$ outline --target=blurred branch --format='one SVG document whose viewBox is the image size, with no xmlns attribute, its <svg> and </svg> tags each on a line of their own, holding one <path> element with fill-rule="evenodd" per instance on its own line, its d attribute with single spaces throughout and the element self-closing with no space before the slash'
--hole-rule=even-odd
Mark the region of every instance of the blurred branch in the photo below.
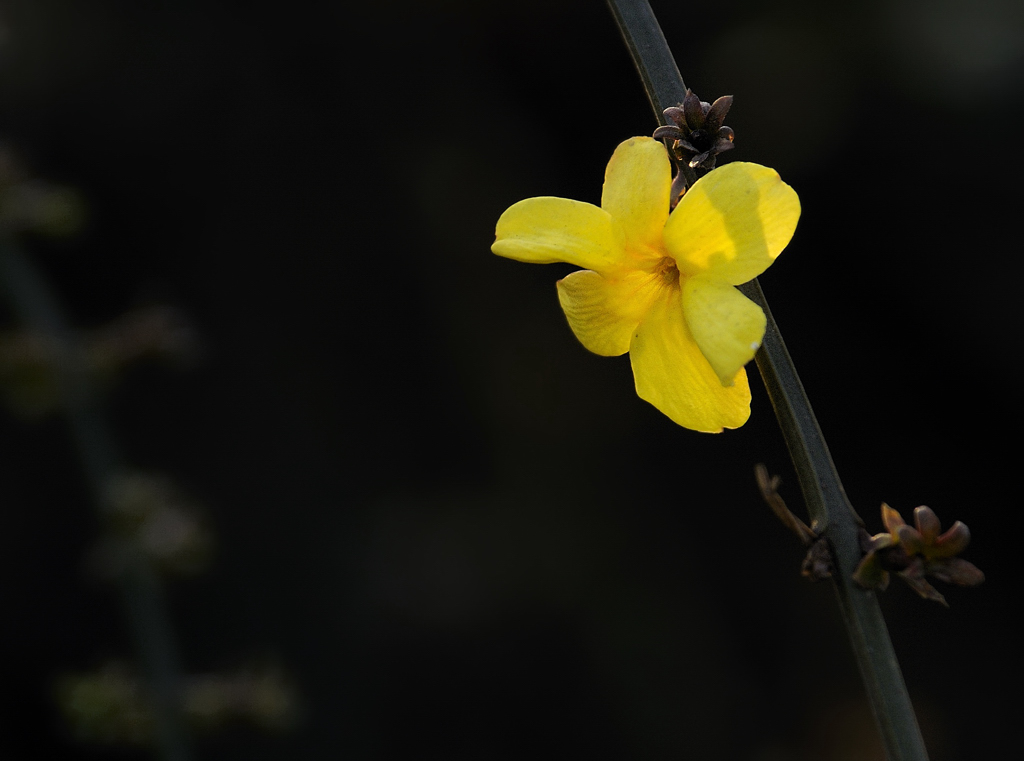
<svg viewBox="0 0 1024 761">
<path fill-rule="evenodd" d="M 214 731 L 231 724 L 243 723 L 271 732 L 287 731 L 298 720 L 299 700 L 290 678 L 275 663 L 248 665 L 232 672 L 191 675 L 182 681 L 182 715 L 199 732 Z M 79 740 L 108 745 L 148 746 L 152 743 L 154 718 L 151 696 L 130 665 L 112 660 L 96 671 L 62 676 L 56 686 L 58 703 Z"/>
<path fill-rule="evenodd" d="M 794 365 L 760 287 L 756 280 L 739 287 L 746 296 L 763 308 L 767 321 L 766 334 L 755 357 L 792 458 L 815 533 L 828 539 L 836 572 L 832 575 L 845 622 L 868 697 L 890 761 L 927 761 L 926 750 L 887 629 L 873 592 L 859 588 L 852 577 L 862 556 L 858 536 L 862 523 L 849 502 Z M 687 90 L 663 34 L 647 0 L 607 0 L 637 68 L 659 124 L 665 124 L 664 108 L 680 105 Z"/>
<path fill-rule="evenodd" d="M 27 255 L 6 235 L 0 239 L 0 286 L 18 319 L 31 329 L 49 338 L 55 348 L 57 383 L 78 452 L 96 504 L 102 512 L 105 508 L 110 482 L 125 468 L 107 427 L 94 391 L 83 346 L 71 330 L 54 295 Z M 167 761 L 187 761 L 191 756 L 180 713 L 181 686 L 176 653 L 161 586 L 153 569 L 139 549 L 127 557 L 117 579 L 125 611 L 152 697 L 155 740 L 161 758 Z"/>
</svg>

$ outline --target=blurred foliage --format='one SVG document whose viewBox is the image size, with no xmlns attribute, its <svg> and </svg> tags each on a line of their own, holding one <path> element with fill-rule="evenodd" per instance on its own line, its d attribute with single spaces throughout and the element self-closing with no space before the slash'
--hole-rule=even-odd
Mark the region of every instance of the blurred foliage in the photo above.
<svg viewBox="0 0 1024 761">
<path fill-rule="evenodd" d="M 107 744 L 150 745 L 153 740 L 153 719 L 145 686 L 125 662 L 109 662 L 95 673 L 69 675 L 61 678 L 55 687 L 58 702 L 77 739 L 84 742 Z M 182 688 L 182 709 L 191 727 L 204 732 L 216 730 L 234 722 L 244 722 L 264 730 L 277 732 L 292 728 L 298 716 L 298 701 L 292 685 L 279 668 L 273 666 L 240 670 L 231 674 L 191 676 L 184 680 Z"/>
<path fill-rule="evenodd" d="M 61 408 L 61 395 L 58 378 L 61 366 L 83 365 L 103 392 L 110 390 L 131 366 L 143 361 L 155 361 L 174 366 L 187 366 L 194 361 L 198 345 L 192 328 L 179 310 L 166 306 L 140 307 L 124 314 L 108 325 L 83 333 L 80 346 L 68 347 L 32 329 L 12 330 L 0 333 L 0 386 L 12 411 L 30 418 L 44 416 Z M 62 356 L 68 348 L 81 354 L 76 357 Z"/>
<path fill-rule="evenodd" d="M 127 564 L 127 555 L 140 551 L 159 571 L 175 575 L 195 575 L 206 569 L 213 546 L 213 537 L 200 511 L 179 493 L 179 489 L 167 478 L 137 472 L 118 475 L 111 478 L 103 508 L 106 530 L 90 559 L 90 567 L 100 577 L 115 578 Z"/>
</svg>

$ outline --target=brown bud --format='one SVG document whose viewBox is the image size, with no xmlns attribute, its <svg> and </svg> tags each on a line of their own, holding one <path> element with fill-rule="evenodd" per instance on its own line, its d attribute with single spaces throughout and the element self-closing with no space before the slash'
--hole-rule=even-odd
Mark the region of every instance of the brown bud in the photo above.
<svg viewBox="0 0 1024 761">
<path fill-rule="evenodd" d="M 934 512 L 926 506 L 918 506 L 914 512 L 915 527 L 906 524 L 897 511 L 883 503 L 881 509 L 883 522 L 889 533 L 868 537 L 866 530 L 860 535 L 861 548 L 865 555 L 852 577 L 857 583 L 872 588 L 882 588 L 888 572 L 895 572 L 922 597 L 947 605 L 944 597 L 926 579 L 926 575 L 948 583 L 964 586 L 976 585 L 984 581 L 984 574 L 970 563 L 955 556 L 969 544 L 970 534 L 966 525 L 958 521 L 945 533 L 939 534 L 942 525 Z"/>
</svg>

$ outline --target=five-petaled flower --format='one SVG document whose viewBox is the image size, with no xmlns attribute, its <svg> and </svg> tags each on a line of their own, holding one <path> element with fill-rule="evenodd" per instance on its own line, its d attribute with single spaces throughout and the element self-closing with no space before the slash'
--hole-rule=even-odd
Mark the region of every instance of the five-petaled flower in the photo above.
<svg viewBox="0 0 1024 761">
<path fill-rule="evenodd" d="M 749 417 L 750 393 L 744 368 L 763 341 L 766 319 L 762 310 L 733 287 L 761 275 L 791 240 L 800 214 L 799 198 L 773 169 L 750 163 L 732 163 L 712 171 L 689 188 L 670 215 L 671 168 L 665 145 L 651 138 L 636 137 L 619 144 L 606 170 L 601 206 L 555 197 L 530 198 L 512 205 L 498 220 L 493 253 L 529 263 L 567 262 L 584 268 L 557 282 L 559 299 L 573 332 L 586 348 L 599 355 L 616 356 L 629 352 L 638 395 L 682 426 L 709 433 L 742 426 Z"/>
</svg>

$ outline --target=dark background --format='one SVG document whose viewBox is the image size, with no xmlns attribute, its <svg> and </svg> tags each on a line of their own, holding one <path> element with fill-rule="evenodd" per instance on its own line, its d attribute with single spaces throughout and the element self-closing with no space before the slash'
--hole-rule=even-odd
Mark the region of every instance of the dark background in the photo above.
<svg viewBox="0 0 1024 761">
<path fill-rule="evenodd" d="M 196 737 L 197 758 L 517 759 L 549 754 L 580 758 L 871 759 L 879 752 L 831 589 L 799 578 L 800 548 L 760 502 L 751 472 L 758 461 L 784 477 L 783 495 L 803 513 L 792 468 L 753 366 L 753 416 L 744 428 L 713 437 L 682 430 L 634 395 L 628 359 L 590 356 L 572 337 L 558 306 L 553 282 L 570 268 L 521 265 L 489 254 L 495 220 L 508 205 L 531 195 L 557 195 L 598 203 L 604 166 L 619 141 L 655 127 L 638 78 L 602 2 L 283 4 L 13 0 L 0 6 L 0 138 L 37 177 L 78 189 L 88 221 L 74 238 L 19 237 L 80 328 L 97 328 L 142 305 L 175 307 L 197 337 L 196 360 L 179 369 L 144 363 L 125 371 L 106 397 L 108 419 L 132 465 L 165 474 L 201 505 L 217 546 L 204 574 L 166 584 L 179 655 L 188 673 L 220 672 L 251 661 L 278 663 L 299 696 L 299 717 L 288 732 L 269 734 L 236 723 Z M 706 101 L 729 92 L 738 147 L 726 158 L 770 164 L 799 192 L 804 211 L 794 241 L 761 281 L 810 396 L 850 496 L 874 532 L 883 499 L 908 517 L 918 503 L 970 526 L 975 541 L 966 554 L 989 578 L 974 591 L 945 588 L 949 611 L 894 583 L 881 599 L 934 761 L 998 757 L 1017 729 L 1018 634 L 1010 626 L 1018 580 L 1020 430 L 1021 130 L 1024 125 L 1024 11 L 1018 2 L 897 0 L 839 5 L 794 1 L 717 4 L 653 3 L 686 82 Z M 83 569 L 102 532 L 62 417 L 20 416 L 13 407 L 0 418 L 2 677 L 8 707 L 0 716 L 0 758 L 135 759 L 142 752 L 76 741 L 53 699 L 56 681 L 133 655 L 116 594 Z"/>
</svg>

